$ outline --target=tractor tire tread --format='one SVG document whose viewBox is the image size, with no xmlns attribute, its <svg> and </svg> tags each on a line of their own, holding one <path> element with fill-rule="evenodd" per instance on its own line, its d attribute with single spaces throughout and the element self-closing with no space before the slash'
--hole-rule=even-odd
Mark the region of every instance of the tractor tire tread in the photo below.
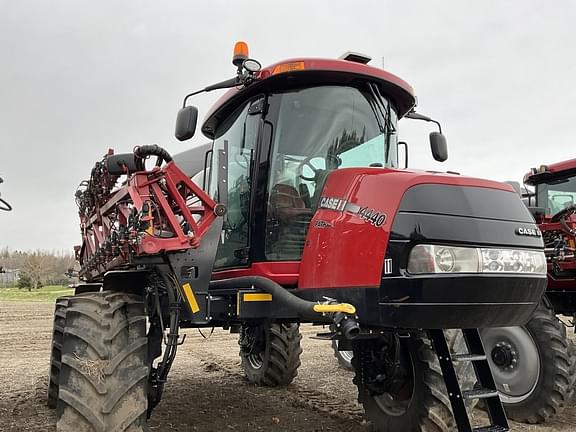
<svg viewBox="0 0 576 432">
<path fill-rule="evenodd" d="M 71 314 L 67 315 L 62 354 L 62 368 L 59 398 L 57 432 L 89 431 L 102 432 L 146 431 L 147 396 L 146 391 L 148 374 L 146 324 L 144 317 L 144 307 L 140 297 L 136 295 L 103 291 L 80 294 L 71 298 L 69 302 Z"/>
<path fill-rule="evenodd" d="M 251 367 L 249 362 L 241 351 L 242 361 L 242 365 L 248 380 L 258 385 L 263 385 L 271 387 L 285 386 L 291 383 L 296 377 L 298 373 L 298 369 L 301 364 L 300 357 L 302 350 L 300 344 L 302 337 L 300 333 L 298 324 L 283 324 L 271 324 L 269 328 L 264 331 L 267 332 L 267 345 L 264 363 L 260 369 L 256 370 Z"/>
</svg>

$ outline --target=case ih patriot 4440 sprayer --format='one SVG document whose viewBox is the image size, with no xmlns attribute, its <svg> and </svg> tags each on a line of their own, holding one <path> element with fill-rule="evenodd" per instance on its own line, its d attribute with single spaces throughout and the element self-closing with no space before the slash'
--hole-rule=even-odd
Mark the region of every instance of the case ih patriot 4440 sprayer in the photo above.
<svg viewBox="0 0 576 432">
<path fill-rule="evenodd" d="M 415 100 L 412 88 L 398 77 L 366 64 L 369 59 L 352 53 L 341 59 L 292 59 L 264 68 L 248 57 L 246 44 L 238 43 L 235 50 L 236 77 L 200 90 L 231 89 L 213 106 L 201 128 L 214 145 L 204 158 L 204 188 L 194 184 L 161 147 L 144 145 L 127 154 L 108 153 L 76 194 L 84 243 L 77 250 L 83 281 L 75 295 L 56 301 L 49 404 L 58 407 L 59 432 L 146 430 L 146 419 L 158 403 L 181 338 L 179 328 L 222 327 L 239 333 L 240 355 L 247 379 L 268 386 L 286 385 L 296 377 L 300 352 L 299 322 L 325 324 L 335 331 L 322 335 L 354 350 L 355 384 L 368 419 L 379 431 L 473 431 L 466 409 L 479 399 L 485 399 L 492 425 L 480 426 L 479 431 L 504 431 L 509 429 L 476 328 L 525 324 L 538 303 L 546 285 L 546 262 L 541 238 L 522 234 L 537 227 L 520 198 L 509 185 L 450 174 L 398 169 L 398 118 L 430 119 L 413 112 Z M 186 104 L 187 96 L 177 118 L 176 135 L 181 141 L 193 137 L 198 110 Z M 432 132 L 430 141 L 435 159 L 446 160 L 446 142 L 440 133 Z M 156 158 L 153 167 L 144 166 L 149 157 Z"/>
</svg>

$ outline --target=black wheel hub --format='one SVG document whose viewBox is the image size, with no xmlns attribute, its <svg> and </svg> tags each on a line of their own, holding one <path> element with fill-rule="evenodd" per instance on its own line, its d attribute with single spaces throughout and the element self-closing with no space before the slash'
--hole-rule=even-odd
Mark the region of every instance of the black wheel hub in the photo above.
<svg viewBox="0 0 576 432">
<path fill-rule="evenodd" d="M 515 358 L 511 345 L 506 343 L 498 343 L 493 349 L 491 353 L 492 361 L 493 359 L 494 364 L 500 367 L 508 367 L 512 365 Z"/>
</svg>

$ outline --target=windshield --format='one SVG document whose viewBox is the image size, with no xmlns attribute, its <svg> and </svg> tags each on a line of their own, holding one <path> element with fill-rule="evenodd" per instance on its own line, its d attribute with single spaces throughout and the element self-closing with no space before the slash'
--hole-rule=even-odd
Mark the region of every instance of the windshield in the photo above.
<svg viewBox="0 0 576 432">
<path fill-rule="evenodd" d="M 551 214 L 552 215 L 573 204 L 576 203 L 576 177 L 572 177 L 558 182 L 544 183 L 537 185 L 537 205 L 546 209 L 547 214 Z"/>
<path fill-rule="evenodd" d="M 269 227 L 266 242 L 266 254 L 268 259 L 277 260 L 299 259 L 309 221 L 317 207 L 322 190 L 329 174 L 336 169 L 354 167 L 397 167 L 396 113 L 388 100 L 381 95 L 376 85 L 365 84 L 361 87 L 331 86 L 309 87 L 268 96 L 269 108 L 265 119 L 272 131 L 272 154 L 268 189 L 269 193 L 267 222 Z"/>
<path fill-rule="evenodd" d="M 274 146 L 275 153 L 288 154 L 294 157 L 323 157 L 334 168 L 356 166 L 396 166 L 395 147 L 390 141 L 395 135 L 395 114 L 386 99 L 372 92 L 370 86 L 363 90 L 351 87 L 331 86 L 324 86 L 303 89 L 269 96 L 270 110 L 269 120 L 275 123 Z"/>
<path fill-rule="evenodd" d="M 396 114 L 386 99 L 379 94 L 375 85 L 373 89 L 368 86 L 362 90 L 353 87 L 331 86 L 324 86 L 302 89 L 269 96 L 270 112 L 266 119 L 274 125 L 272 166 L 273 170 L 270 180 L 270 190 L 275 184 L 282 183 L 297 187 L 303 183 L 314 193 L 318 185 L 315 181 L 305 180 L 312 178 L 315 170 L 331 170 L 348 167 L 397 167 L 396 136 Z"/>
</svg>

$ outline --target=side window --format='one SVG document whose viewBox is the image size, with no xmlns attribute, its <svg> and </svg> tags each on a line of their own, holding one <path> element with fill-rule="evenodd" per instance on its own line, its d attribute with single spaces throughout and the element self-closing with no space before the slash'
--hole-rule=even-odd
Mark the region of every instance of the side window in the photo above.
<svg viewBox="0 0 576 432">
<path fill-rule="evenodd" d="M 227 159 L 228 165 L 226 182 L 227 192 L 227 214 L 216 257 L 215 268 L 242 266 L 247 264 L 247 250 L 249 238 L 249 218 L 253 160 L 260 116 L 247 114 L 251 104 L 247 104 L 232 115 L 221 127 L 217 132 L 214 142 L 211 175 L 209 193 L 218 200 L 218 167 L 219 150 L 224 150 L 224 142 L 227 141 L 228 149 Z"/>
</svg>

